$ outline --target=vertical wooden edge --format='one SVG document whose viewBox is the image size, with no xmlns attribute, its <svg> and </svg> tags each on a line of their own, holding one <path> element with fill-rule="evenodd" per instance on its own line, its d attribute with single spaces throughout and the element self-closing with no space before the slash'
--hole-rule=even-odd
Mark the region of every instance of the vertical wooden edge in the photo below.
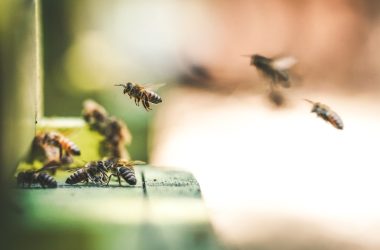
<svg viewBox="0 0 380 250">
<path fill-rule="evenodd" d="M 35 110 L 35 115 L 36 123 L 43 115 L 44 110 L 43 107 L 43 79 L 44 81 L 43 74 L 44 74 L 43 69 L 43 56 L 42 45 L 43 47 L 42 40 L 43 42 L 42 35 L 42 25 L 41 0 L 35 0 L 35 33 L 36 59 L 36 86 L 35 101 L 36 105 Z"/>
</svg>

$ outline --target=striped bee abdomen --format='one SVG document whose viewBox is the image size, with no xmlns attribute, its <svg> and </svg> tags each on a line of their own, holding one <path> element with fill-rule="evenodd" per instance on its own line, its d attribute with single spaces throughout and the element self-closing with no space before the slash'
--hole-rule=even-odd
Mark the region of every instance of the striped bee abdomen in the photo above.
<svg viewBox="0 0 380 250">
<path fill-rule="evenodd" d="M 57 187 L 57 183 L 55 179 L 51 176 L 46 173 L 38 172 L 30 170 L 24 172 L 20 172 L 17 176 L 17 183 L 18 185 L 24 187 L 26 184 L 29 188 L 32 184 L 39 184 L 44 188 L 46 187 L 51 188 L 55 188 Z"/>
<path fill-rule="evenodd" d="M 134 170 L 130 168 L 126 167 L 119 167 L 118 170 L 119 173 L 126 182 L 131 185 L 136 185 L 137 181 Z"/>
<path fill-rule="evenodd" d="M 51 176 L 46 173 L 38 173 L 36 177 L 36 180 L 42 187 L 55 188 L 57 187 L 57 181 Z"/>
<path fill-rule="evenodd" d="M 76 184 L 80 182 L 85 181 L 88 179 L 88 176 L 85 170 L 84 169 L 80 169 L 76 171 L 66 179 L 65 183 L 69 184 L 71 185 Z"/>
<path fill-rule="evenodd" d="M 162 99 L 159 95 L 152 91 L 147 91 L 147 95 L 148 95 L 149 102 L 156 104 L 161 103 L 162 101 Z"/>
<path fill-rule="evenodd" d="M 79 148 L 75 143 L 64 137 L 61 137 L 60 139 L 60 143 L 66 151 L 70 153 L 71 154 L 76 155 L 80 155 L 81 153 Z"/>
</svg>

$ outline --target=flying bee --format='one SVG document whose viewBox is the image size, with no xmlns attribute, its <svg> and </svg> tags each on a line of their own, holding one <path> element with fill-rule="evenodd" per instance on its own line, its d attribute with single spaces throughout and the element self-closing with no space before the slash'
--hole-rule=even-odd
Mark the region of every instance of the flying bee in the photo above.
<svg viewBox="0 0 380 250">
<path fill-rule="evenodd" d="M 122 186 L 120 177 L 122 177 L 128 184 L 132 185 L 136 185 L 137 181 L 134 169 L 133 167 L 136 165 L 142 165 L 147 163 L 140 161 L 138 161 L 117 160 L 110 165 L 110 169 L 112 173 L 109 177 L 109 179 L 107 185 L 108 185 L 110 180 L 112 176 L 116 176 L 118 179 L 119 185 Z"/>
<path fill-rule="evenodd" d="M 289 57 L 269 58 L 256 54 L 252 55 L 242 55 L 247 56 L 251 58 L 250 65 L 254 66 L 267 77 L 271 79 L 274 84 L 280 83 L 279 84 L 286 88 L 290 87 L 290 81 L 288 71 L 291 67 L 295 65 L 297 61 L 294 57 Z"/>
<path fill-rule="evenodd" d="M 134 84 L 130 82 L 129 82 L 125 84 L 115 84 L 115 86 L 122 86 L 123 88 L 123 94 L 128 94 L 130 98 L 134 98 L 135 103 L 138 107 L 141 100 L 143 106 L 147 111 L 151 110 L 150 105 L 150 103 L 157 104 L 162 102 L 162 98 L 156 93 L 149 89 L 148 90 L 148 85 L 142 85 Z M 159 85 L 154 85 L 155 88 L 162 86 L 161 84 Z"/>
<path fill-rule="evenodd" d="M 33 184 L 40 184 L 43 188 L 47 187 L 48 188 L 55 188 L 57 187 L 57 183 L 55 179 L 46 173 L 41 172 L 37 171 L 28 170 L 28 171 L 18 173 L 17 178 L 17 185 L 20 186 L 25 187 L 26 184 L 29 188 Z"/>
<path fill-rule="evenodd" d="M 57 147 L 59 150 L 59 158 L 60 160 L 64 159 L 63 151 L 65 151 L 66 155 L 77 155 L 77 157 L 81 153 L 79 148 L 76 144 L 65 137 L 61 134 L 56 132 L 49 132 L 40 135 L 38 135 L 42 137 L 42 144 L 51 145 Z"/>
<path fill-rule="evenodd" d="M 84 167 L 80 168 L 77 170 L 71 175 L 66 179 L 66 183 L 71 185 L 83 182 L 89 183 L 90 182 L 96 184 L 101 184 L 101 185 L 105 184 L 108 180 L 109 179 L 107 174 L 106 173 L 108 169 L 108 168 L 103 161 L 92 161 L 87 163 L 86 163 Z"/>
<path fill-rule="evenodd" d="M 282 106 L 286 103 L 286 99 L 284 95 L 280 92 L 272 89 L 269 93 L 268 96 L 269 101 L 277 107 L 281 107 Z"/>
<path fill-rule="evenodd" d="M 318 102 L 314 102 L 307 99 L 303 99 L 306 101 L 312 104 L 313 104 L 313 106 L 311 112 L 315 112 L 316 113 L 318 117 L 320 117 L 331 124 L 336 128 L 339 129 L 343 129 L 343 122 L 339 115 L 328 107 L 327 105 Z"/>
</svg>

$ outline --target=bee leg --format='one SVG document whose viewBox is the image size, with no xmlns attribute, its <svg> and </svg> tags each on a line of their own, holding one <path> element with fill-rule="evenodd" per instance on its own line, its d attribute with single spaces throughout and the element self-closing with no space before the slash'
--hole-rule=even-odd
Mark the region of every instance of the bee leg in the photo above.
<svg viewBox="0 0 380 250">
<path fill-rule="evenodd" d="M 146 101 L 144 100 L 142 100 L 142 103 L 145 110 L 148 110 L 146 105 Z"/>
<path fill-rule="evenodd" d="M 136 97 L 135 99 L 135 103 L 138 107 L 139 106 L 140 98 Z"/>
<path fill-rule="evenodd" d="M 119 186 L 122 186 L 121 183 L 120 175 L 118 173 L 117 177 L 118 177 Z"/>
<path fill-rule="evenodd" d="M 143 102 L 142 102 L 144 107 L 147 111 L 151 110 L 149 106 L 149 102 L 147 100 L 143 100 Z"/>
<path fill-rule="evenodd" d="M 110 174 L 112 175 L 109 175 L 107 184 L 105 185 L 108 186 L 112 176 L 117 176 L 114 174 Z"/>
<path fill-rule="evenodd" d="M 142 102 L 144 107 L 147 111 L 151 110 L 149 103 L 149 99 L 147 95 L 145 94 L 144 94 Z"/>
<path fill-rule="evenodd" d="M 59 159 L 62 160 L 63 158 L 63 151 L 62 146 L 60 143 L 58 147 L 59 149 Z"/>
<path fill-rule="evenodd" d="M 40 185 L 43 187 L 41 188 L 45 188 L 45 184 L 41 182 Z"/>
</svg>

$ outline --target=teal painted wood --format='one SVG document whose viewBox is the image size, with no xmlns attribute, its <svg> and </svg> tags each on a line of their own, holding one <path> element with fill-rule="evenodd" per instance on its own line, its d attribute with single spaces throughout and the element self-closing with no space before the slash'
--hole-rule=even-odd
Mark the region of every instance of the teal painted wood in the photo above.
<svg viewBox="0 0 380 250">
<path fill-rule="evenodd" d="M 17 239 L 26 239 L 28 240 L 12 242 L 17 249 L 50 249 L 53 244 L 55 249 L 150 249 L 221 249 L 214 234 L 202 200 L 198 183 L 190 173 L 149 167 L 136 167 L 136 175 L 138 182 L 136 186 L 130 186 L 123 182 L 120 188 L 115 178 L 108 187 L 100 187 L 92 185 L 80 184 L 71 186 L 63 183 L 68 174 L 62 173 L 57 176 L 59 184 L 58 189 L 44 189 L 37 187 L 16 190 L 21 204 L 22 212 L 22 222 L 19 226 Z M 64 244 L 65 248 L 57 244 Z"/>
</svg>

